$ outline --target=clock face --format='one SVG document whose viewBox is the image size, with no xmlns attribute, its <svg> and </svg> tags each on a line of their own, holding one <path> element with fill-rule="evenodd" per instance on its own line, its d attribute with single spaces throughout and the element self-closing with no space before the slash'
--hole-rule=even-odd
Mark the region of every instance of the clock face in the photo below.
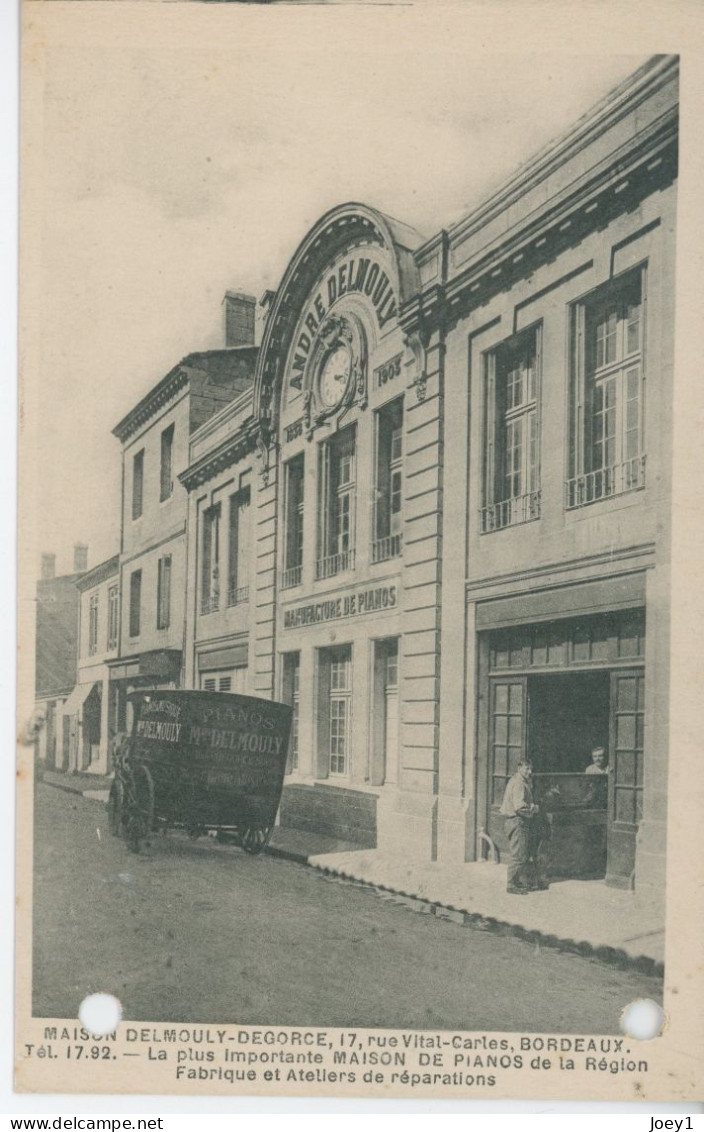
<svg viewBox="0 0 704 1132">
<path fill-rule="evenodd" d="M 322 400 L 327 407 L 332 407 L 338 404 L 342 398 L 347 387 L 351 369 L 351 356 L 346 346 L 338 346 L 328 356 L 321 371 L 319 381 L 319 391 Z"/>
</svg>

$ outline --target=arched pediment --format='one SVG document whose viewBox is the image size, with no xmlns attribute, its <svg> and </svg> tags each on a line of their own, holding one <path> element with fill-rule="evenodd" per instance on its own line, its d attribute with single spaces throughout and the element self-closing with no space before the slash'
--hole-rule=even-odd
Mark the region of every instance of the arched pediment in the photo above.
<svg viewBox="0 0 704 1132">
<path fill-rule="evenodd" d="M 398 311 L 418 290 L 417 268 L 413 254 L 424 238 L 410 228 L 365 205 L 350 203 L 335 208 L 323 216 L 305 237 L 291 260 L 271 305 L 258 358 L 254 386 L 254 415 L 266 433 L 276 429 L 285 369 L 301 319 L 308 303 L 311 332 L 308 345 L 312 348 L 313 328 L 323 321 L 341 294 L 356 292 L 370 301 L 381 328 L 397 316 Z M 326 269 L 349 254 L 349 259 L 326 278 Z M 364 248 L 369 249 L 368 257 L 364 257 Z"/>
</svg>

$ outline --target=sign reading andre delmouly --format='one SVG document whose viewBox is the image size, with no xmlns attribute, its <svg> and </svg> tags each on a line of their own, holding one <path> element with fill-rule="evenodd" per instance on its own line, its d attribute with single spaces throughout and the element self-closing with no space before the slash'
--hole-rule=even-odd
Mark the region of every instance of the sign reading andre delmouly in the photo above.
<svg viewBox="0 0 704 1132">
<path fill-rule="evenodd" d="M 700 417 L 680 340 L 700 332 L 686 308 L 700 280 L 687 280 L 692 154 L 679 141 L 679 109 L 692 113 L 695 65 L 682 81 L 677 53 L 642 54 L 618 7 L 609 9 L 610 40 L 580 12 L 509 26 L 504 12 L 482 13 L 484 52 L 477 50 L 474 5 L 373 6 L 26 4 L 24 10 L 23 329 L 18 810 L 17 1089 L 43 1092 L 476 1098 L 515 1097 L 687 1102 L 701 1093 L 699 779 L 687 713 L 698 605 L 685 584 L 697 575 L 696 523 L 679 535 L 678 475 L 696 492 L 695 445 L 680 433 Z M 676 4 L 661 44 L 701 43 L 700 17 Z M 623 1011 L 647 1001 L 655 1026 L 646 1037 Z M 118 1013 L 90 1016 L 96 993 Z M 563 53 L 566 33 L 586 54 Z"/>
</svg>

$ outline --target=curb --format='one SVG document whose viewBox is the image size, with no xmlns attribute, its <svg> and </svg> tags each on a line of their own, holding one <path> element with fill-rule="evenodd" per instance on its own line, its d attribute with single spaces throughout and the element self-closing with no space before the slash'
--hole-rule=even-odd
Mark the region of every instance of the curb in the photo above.
<svg viewBox="0 0 704 1132">
<path fill-rule="evenodd" d="M 381 896 L 397 898 L 397 902 L 405 904 L 410 910 L 420 914 L 434 914 L 436 918 L 453 922 L 465 927 L 520 939 L 525 942 L 574 954 L 621 970 L 631 969 L 639 973 L 660 977 L 664 977 L 664 963 L 646 955 L 634 956 L 620 948 L 557 936 L 493 917 L 433 901 L 425 897 L 359 878 L 345 872 L 316 864 L 305 853 L 278 846 L 267 845 L 265 855 L 304 865 L 320 873 L 370 889 Z M 46 785 L 65 792 L 86 796 L 82 787 L 44 781 Z M 104 804 L 99 799 L 87 797 L 87 800 Z"/>
<path fill-rule="evenodd" d="M 97 802 L 103 805 L 105 804 L 103 800 L 94 796 L 97 791 L 100 790 L 110 793 L 108 787 L 85 788 L 81 786 L 61 783 L 49 781 L 45 779 L 41 779 L 42 784 L 66 793 L 84 797 L 87 801 Z"/>
<path fill-rule="evenodd" d="M 335 877 L 370 889 L 385 897 L 394 897 L 413 911 L 423 914 L 433 914 L 439 919 L 448 920 L 465 927 L 520 939 L 525 942 L 574 954 L 621 970 L 630 969 L 639 973 L 660 977 L 664 977 L 664 963 L 646 955 L 631 955 L 621 948 L 558 936 L 493 917 L 433 901 L 419 895 L 398 890 L 392 887 L 361 879 L 345 872 L 319 865 L 307 860 L 308 866 L 325 875 Z"/>
</svg>

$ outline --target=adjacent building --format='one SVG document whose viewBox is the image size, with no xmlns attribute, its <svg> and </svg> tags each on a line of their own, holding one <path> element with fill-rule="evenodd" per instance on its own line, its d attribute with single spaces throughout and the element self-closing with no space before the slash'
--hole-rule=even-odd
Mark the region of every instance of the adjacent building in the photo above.
<svg viewBox="0 0 704 1132">
<path fill-rule="evenodd" d="M 520 757 L 529 755 L 550 810 L 564 876 L 600 876 L 612 885 L 663 890 L 667 762 L 671 436 L 678 103 L 676 58 L 655 57 L 455 226 L 426 238 L 367 205 L 351 203 L 329 211 L 304 237 L 274 294 L 270 293 L 253 383 L 191 435 L 181 483 L 189 497 L 184 671 L 187 685 L 282 698 L 294 705 L 294 729 L 280 821 L 423 861 L 468 862 L 505 840 L 497 806 Z M 606 747 L 610 769 L 598 788 L 584 773 L 594 746 Z M 128 465 L 142 443 L 130 427 Z"/>
<path fill-rule="evenodd" d="M 129 730 L 132 720 L 129 693 L 144 687 L 177 687 L 183 683 L 187 543 L 187 493 L 178 476 L 188 463 L 190 438 L 210 416 L 251 387 L 256 351 L 254 344 L 255 300 L 248 296 L 229 292 L 224 299 L 225 348 L 192 353 L 182 359 L 112 430 L 122 445 L 122 503 L 119 584 L 121 597 L 117 654 L 110 662 L 111 732 Z"/>
<path fill-rule="evenodd" d="M 77 677 L 79 600 L 77 585 L 87 568 L 88 548 L 83 544 L 76 544 L 74 551 L 74 568 L 72 573 L 56 577 L 55 569 L 56 559 L 54 554 L 42 554 L 41 575 L 36 588 L 36 633 L 35 708 L 37 755 L 42 764 L 49 769 L 67 769 L 69 757 L 69 735 L 63 726 L 61 717 L 62 707 L 74 689 Z"/>
<path fill-rule="evenodd" d="M 109 740 L 112 734 L 110 712 L 110 662 L 117 654 L 120 607 L 119 580 L 119 556 L 115 555 L 84 573 L 76 583 L 79 594 L 77 683 L 61 710 L 62 733 L 66 736 L 64 768 L 71 772 L 85 772 L 105 775 L 110 771 Z"/>
</svg>

